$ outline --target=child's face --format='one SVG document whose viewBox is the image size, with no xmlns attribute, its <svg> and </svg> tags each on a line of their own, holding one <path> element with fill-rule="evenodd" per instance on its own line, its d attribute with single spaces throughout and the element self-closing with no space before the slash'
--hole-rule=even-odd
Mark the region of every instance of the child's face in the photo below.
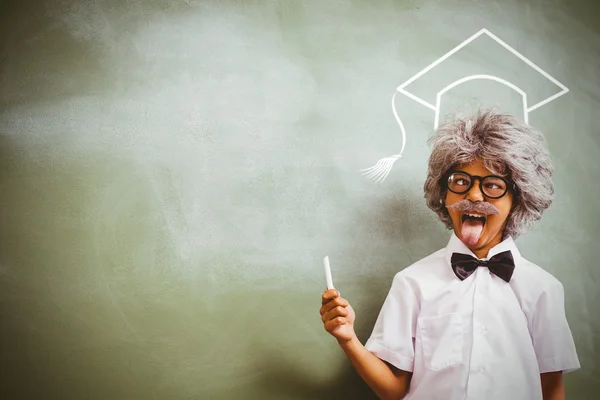
<svg viewBox="0 0 600 400">
<path fill-rule="evenodd" d="M 480 191 L 480 179 L 475 179 L 471 188 L 465 194 L 458 194 L 448 190 L 444 201 L 447 207 L 464 200 L 468 200 L 472 202 L 487 202 L 494 206 L 499 213 L 484 216 L 484 218 L 469 218 L 467 214 L 483 215 L 477 212 L 468 212 L 450 207 L 448 211 L 452 220 L 454 232 L 474 254 L 481 258 L 486 257 L 489 250 L 502 241 L 502 234 L 513 203 L 513 193 L 509 187 L 505 195 L 497 199 L 490 198 Z M 474 176 L 486 177 L 494 174 L 483 165 L 482 161 L 478 159 L 471 163 L 457 166 L 453 171 L 462 171 Z M 486 190 L 497 190 L 492 182 Z"/>
</svg>

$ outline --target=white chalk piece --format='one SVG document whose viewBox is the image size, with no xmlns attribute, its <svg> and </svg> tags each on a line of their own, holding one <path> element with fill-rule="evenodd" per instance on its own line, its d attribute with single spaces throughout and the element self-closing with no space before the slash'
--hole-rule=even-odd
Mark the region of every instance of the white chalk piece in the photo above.
<svg viewBox="0 0 600 400">
<path fill-rule="evenodd" d="M 327 289 L 334 289 L 329 261 L 329 260 L 328 256 L 324 256 L 324 265 L 325 275 L 326 279 Z"/>
</svg>

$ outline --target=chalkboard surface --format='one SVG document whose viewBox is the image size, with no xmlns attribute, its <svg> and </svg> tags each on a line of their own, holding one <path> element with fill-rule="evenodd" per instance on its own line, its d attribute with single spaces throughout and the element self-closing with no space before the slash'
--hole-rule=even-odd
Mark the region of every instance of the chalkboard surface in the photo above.
<svg viewBox="0 0 600 400">
<path fill-rule="evenodd" d="M 480 1 L 229 1 L 159 0 L 136 2 L 100 0 L 8 1 L 0 3 L 0 398 L 17 399 L 374 399 L 322 325 L 318 312 L 325 281 L 321 259 L 328 254 L 335 285 L 356 309 L 358 337 L 366 341 L 395 273 L 446 244 L 450 234 L 425 205 L 422 189 L 429 150 L 426 142 L 435 125 L 453 111 L 489 105 L 514 113 L 545 133 L 555 164 L 556 200 L 532 232 L 517 239 L 522 254 L 564 282 L 568 315 L 583 369 L 566 376 L 568 399 L 594 399 L 600 391 L 600 322 L 598 316 L 600 270 L 596 261 L 600 223 L 600 138 L 597 113 L 600 108 L 600 7 L 594 0 Z M 396 159 L 386 175 L 364 176 L 386 156 Z"/>
</svg>

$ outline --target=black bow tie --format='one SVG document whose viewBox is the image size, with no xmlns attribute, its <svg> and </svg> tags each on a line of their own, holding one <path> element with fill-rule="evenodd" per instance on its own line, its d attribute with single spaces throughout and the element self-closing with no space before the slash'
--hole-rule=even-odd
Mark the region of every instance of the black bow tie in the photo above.
<svg viewBox="0 0 600 400">
<path fill-rule="evenodd" d="M 512 276 L 515 267 L 514 264 L 514 260 L 511 252 L 508 250 L 495 255 L 488 260 L 480 260 L 470 255 L 458 253 L 453 253 L 451 259 L 451 263 L 453 271 L 460 280 L 464 280 L 474 272 L 477 267 L 482 266 L 488 267 L 490 271 L 507 282 L 509 282 Z"/>
</svg>

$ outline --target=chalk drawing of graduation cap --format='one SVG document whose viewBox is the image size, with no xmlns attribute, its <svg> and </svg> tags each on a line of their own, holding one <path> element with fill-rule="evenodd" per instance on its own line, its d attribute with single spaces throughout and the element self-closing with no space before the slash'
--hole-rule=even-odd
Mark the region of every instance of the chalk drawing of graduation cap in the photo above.
<svg viewBox="0 0 600 400">
<path fill-rule="evenodd" d="M 399 126 L 402 136 L 402 145 L 399 153 L 379 160 L 374 166 L 361 170 L 366 177 L 381 183 L 389 174 L 395 162 L 402 157 L 406 143 L 406 131 L 403 123 L 398 114 L 395 104 L 396 95 L 400 93 L 434 111 L 434 130 L 438 128 L 440 121 L 441 98 L 450 90 L 469 81 L 484 80 L 497 82 L 511 89 L 519 95 L 522 102 L 523 112 L 523 121 L 529 124 L 529 113 L 543 106 L 567 93 L 569 89 L 538 66 L 488 30 L 484 28 L 473 35 L 448 52 L 399 86 L 393 96 L 391 101 L 393 114 Z M 443 87 L 435 95 L 435 100 L 425 99 L 421 95 L 417 95 L 407 89 L 409 85 L 413 84 L 420 78 L 428 76 L 435 68 L 480 37 L 490 39 L 516 57 L 516 61 L 535 71 L 537 75 L 553 84 L 552 91 L 541 96 L 528 96 L 527 83 L 517 85 L 513 81 L 501 76 L 506 74 L 499 73 L 493 74 L 477 73 L 464 76 L 458 76 L 450 77 L 438 87 Z M 560 89 L 557 93 L 556 86 Z"/>
</svg>

